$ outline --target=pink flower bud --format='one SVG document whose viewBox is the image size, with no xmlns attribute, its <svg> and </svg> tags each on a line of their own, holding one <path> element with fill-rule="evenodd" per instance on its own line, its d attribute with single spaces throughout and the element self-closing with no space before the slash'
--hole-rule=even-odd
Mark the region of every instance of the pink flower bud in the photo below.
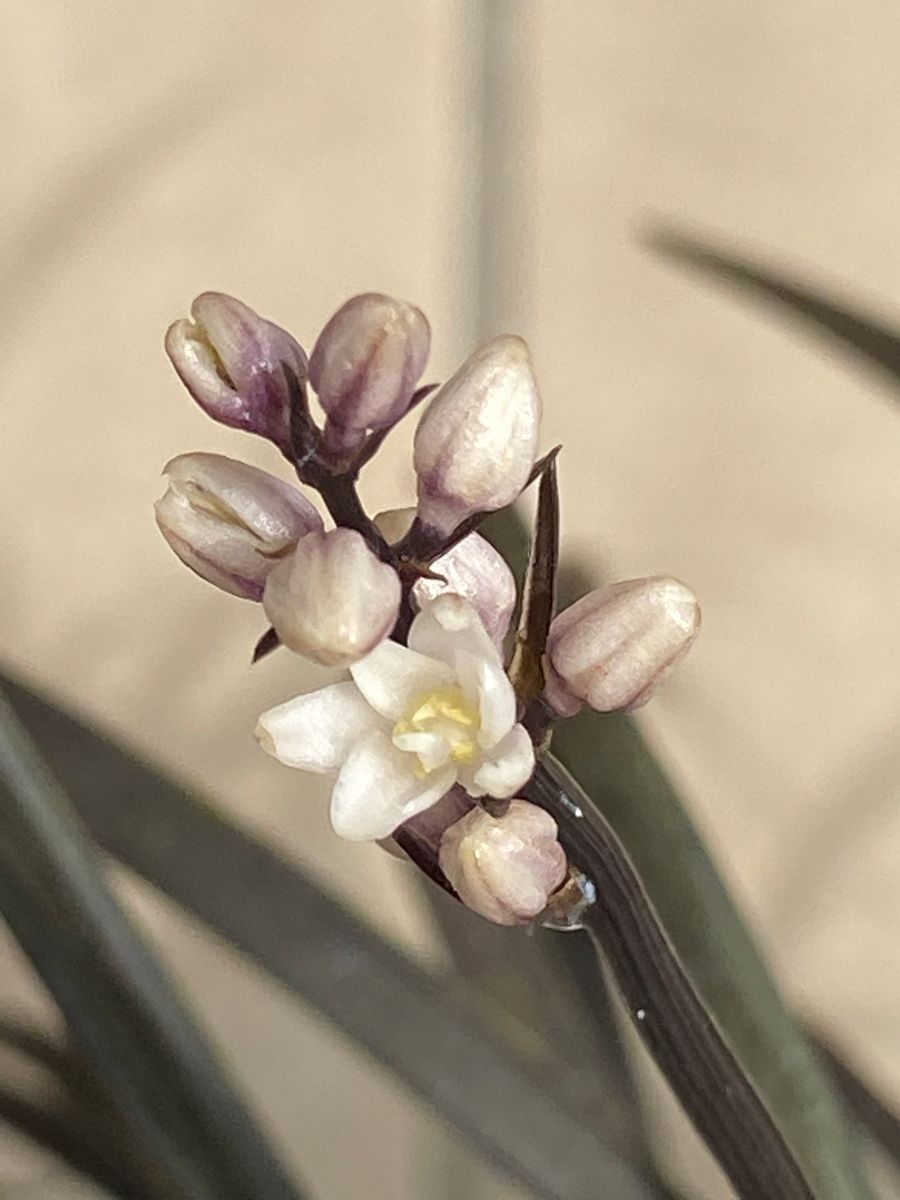
<svg viewBox="0 0 900 1200">
<path fill-rule="evenodd" d="M 404 415 L 427 360 L 430 346 L 430 326 L 420 309 L 397 299 L 372 292 L 353 297 L 332 316 L 318 338 L 310 358 L 309 378 L 327 415 L 326 442 L 337 450 L 352 450 L 364 437 L 366 431 L 389 428 Z"/>
<path fill-rule="evenodd" d="M 548 678 L 545 694 L 552 707 L 562 715 L 573 715 L 585 702 L 597 711 L 631 710 L 645 704 L 670 668 L 685 654 L 700 629 L 700 604 L 691 590 L 675 579 L 658 577 L 617 583 L 587 594 L 553 620 L 547 643 Z"/>
<path fill-rule="evenodd" d="M 284 450 L 290 443 L 290 412 L 284 365 L 302 381 L 306 380 L 307 360 L 304 351 L 289 333 L 260 316 L 237 299 L 213 291 L 198 295 L 191 307 L 192 319 L 177 320 L 166 333 L 165 349 L 181 380 L 205 413 L 220 423 L 264 436 Z"/>
<path fill-rule="evenodd" d="M 322 664 L 347 666 L 365 656 L 390 633 L 397 619 L 401 597 L 401 583 L 394 569 L 378 559 L 358 532 L 343 527 L 326 532 L 314 532 L 301 539 L 292 554 L 273 569 L 268 578 L 263 598 L 264 610 L 282 642 L 291 649 Z"/>
<path fill-rule="evenodd" d="M 429 600 L 445 592 L 452 592 L 462 596 L 472 604 L 491 638 L 498 647 L 502 646 L 517 599 L 515 579 L 504 558 L 487 540 L 477 533 L 471 533 L 431 564 L 431 570 L 443 576 L 446 582 L 423 578 L 413 585 L 412 598 L 419 609 Z M 376 525 L 390 544 L 400 541 L 407 532 L 415 515 L 415 509 L 396 509 L 377 514 L 375 520 Z"/>
<path fill-rule="evenodd" d="M 516 336 L 500 336 L 479 347 L 433 398 L 419 424 L 415 439 L 414 462 L 418 477 L 419 517 L 426 524 L 446 534 L 472 513 L 497 510 L 514 501 L 526 482 L 536 454 L 541 405 L 526 343 Z"/>
<path fill-rule="evenodd" d="M 529 923 L 546 908 L 550 895 L 562 885 L 567 873 L 566 854 L 557 839 L 557 825 L 549 813 L 521 799 L 512 799 L 504 816 L 495 818 L 482 809 L 474 809 L 446 830 L 441 839 L 439 857 L 440 867 L 466 906 L 495 923 L 506 926 Z"/>
<path fill-rule="evenodd" d="M 494 643 L 500 648 L 507 633 L 517 597 L 515 578 L 501 554 L 484 538 L 473 531 L 446 553 L 432 562 L 431 569 L 445 578 L 447 583 L 424 578 L 417 581 L 413 588 L 413 597 L 418 607 L 422 607 L 427 601 L 445 592 L 452 592 L 462 596 L 471 602 Z"/>
<path fill-rule="evenodd" d="M 250 465 L 220 455 L 200 452 L 177 456 L 163 470 L 169 479 L 167 491 L 155 504 L 156 523 L 168 543 L 182 561 L 203 578 L 230 593 L 257 601 L 261 600 L 266 579 L 278 560 L 290 552 L 301 537 L 322 527 L 321 518 L 306 498 L 290 485 Z"/>
</svg>

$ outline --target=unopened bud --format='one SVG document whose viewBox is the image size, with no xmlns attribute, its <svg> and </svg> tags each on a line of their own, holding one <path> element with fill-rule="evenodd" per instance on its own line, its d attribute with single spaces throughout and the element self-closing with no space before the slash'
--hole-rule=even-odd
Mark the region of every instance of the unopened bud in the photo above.
<svg viewBox="0 0 900 1200">
<path fill-rule="evenodd" d="M 546 908 L 550 895 L 560 887 L 567 873 L 566 855 L 557 838 L 557 825 L 549 813 L 521 799 L 513 799 L 504 815 L 496 818 L 477 807 L 446 830 L 441 839 L 439 857 L 440 867 L 466 906 L 495 923 L 506 926 L 529 923 Z"/>
<path fill-rule="evenodd" d="M 418 476 L 419 520 L 443 533 L 448 533 L 470 514 L 497 510 L 512 502 L 525 485 L 535 457 L 542 407 L 526 343 L 516 336 L 500 336 L 479 347 L 433 398 L 419 424 L 415 439 L 414 464 Z"/>
<path fill-rule="evenodd" d="M 507 633 L 517 597 L 515 580 L 509 567 L 501 555 L 485 538 L 473 532 L 431 563 L 431 570 L 445 578 L 446 584 L 434 579 L 422 578 L 413 587 L 413 598 L 420 608 L 429 600 L 445 592 L 452 592 L 462 596 L 471 602 L 491 638 L 497 646 L 501 646 Z"/>
<path fill-rule="evenodd" d="M 430 325 L 421 310 L 407 303 L 378 293 L 366 293 L 350 299 L 332 316 L 317 339 L 309 364 L 309 379 L 326 414 L 326 443 L 339 451 L 352 450 L 364 437 L 367 430 L 387 429 L 404 415 L 426 363 L 430 346 Z"/>
<path fill-rule="evenodd" d="M 157 526 L 176 555 L 198 575 L 233 595 L 260 601 L 267 577 L 279 559 L 290 552 L 301 537 L 322 527 L 321 518 L 306 498 L 290 485 L 251 465 L 216 454 L 197 452 L 178 456 L 165 467 L 169 489 L 155 505 Z"/>
<path fill-rule="evenodd" d="M 291 649 L 322 664 L 347 666 L 363 657 L 389 634 L 397 619 L 401 597 L 401 583 L 395 569 L 377 559 L 358 532 L 343 527 L 326 532 L 314 532 L 301 539 L 293 553 L 275 567 L 268 577 L 263 598 L 264 609 L 281 641 Z"/>
<path fill-rule="evenodd" d="M 420 578 L 412 588 L 413 601 L 419 609 L 429 600 L 445 592 L 452 592 L 462 596 L 473 605 L 493 642 L 500 648 L 506 635 L 517 598 L 515 578 L 502 555 L 482 536 L 473 532 L 431 563 L 429 568 L 445 580 Z M 375 523 L 390 544 L 397 542 L 408 532 L 415 514 L 415 509 L 397 509 L 384 512 L 375 517 Z"/>
<path fill-rule="evenodd" d="M 598 711 L 633 710 L 647 702 L 668 671 L 687 651 L 700 629 L 700 607 L 692 591 L 675 579 L 658 577 L 617 583 L 587 594 L 553 620 L 547 643 L 547 700 L 560 715 L 572 715 L 585 703 Z"/>
<path fill-rule="evenodd" d="M 177 320 L 166 333 L 165 350 L 182 381 L 204 412 L 220 423 L 264 436 L 285 450 L 290 442 L 290 408 L 285 366 L 303 383 L 307 373 L 306 353 L 289 333 L 260 316 L 240 301 L 222 293 L 206 292 L 196 298 L 191 307 L 192 319 Z"/>
</svg>

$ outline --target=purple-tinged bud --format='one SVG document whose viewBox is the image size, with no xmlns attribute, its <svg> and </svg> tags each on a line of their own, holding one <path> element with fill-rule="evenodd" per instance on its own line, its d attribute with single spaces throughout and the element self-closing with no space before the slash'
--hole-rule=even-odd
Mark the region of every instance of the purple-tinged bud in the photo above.
<svg viewBox="0 0 900 1200">
<path fill-rule="evenodd" d="M 429 600 L 445 592 L 452 592 L 462 596 L 472 604 L 494 643 L 500 647 L 505 639 L 517 598 L 515 578 L 502 555 L 482 536 L 473 532 L 431 563 L 431 570 L 444 577 L 446 583 L 436 579 L 420 578 L 412 588 L 413 601 L 419 609 Z M 375 524 L 391 545 L 399 541 L 407 532 L 415 515 L 415 509 L 387 510 L 375 517 Z"/>
<path fill-rule="evenodd" d="M 496 818 L 477 807 L 446 830 L 441 839 L 439 858 L 441 868 L 465 905 L 496 924 L 509 926 L 529 923 L 547 907 L 549 897 L 562 885 L 567 873 L 566 855 L 557 838 L 557 825 L 548 812 L 521 799 L 513 799 L 504 815 Z"/>
<path fill-rule="evenodd" d="M 669 670 L 686 653 L 700 629 L 700 607 L 692 590 L 673 578 L 657 577 L 616 583 L 589 593 L 554 619 L 548 636 L 546 698 L 555 710 L 565 717 L 576 713 L 584 703 L 598 711 L 632 710 L 646 703 Z"/>
<path fill-rule="evenodd" d="M 517 596 L 515 579 L 507 563 L 495 548 L 483 537 L 473 531 L 443 555 L 431 562 L 431 569 L 446 579 L 446 583 L 422 577 L 413 587 L 413 598 L 420 608 L 429 600 L 445 592 L 452 592 L 462 596 L 471 602 L 492 640 L 500 648 L 508 631 Z"/>
<path fill-rule="evenodd" d="M 261 600 L 266 579 L 280 558 L 290 553 L 301 537 L 323 527 L 319 514 L 299 491 L 277 478 L 250 465 L 218 454 L 197 452 L 178 456 L 163 469 L 168 478 L 168 491 L 154 504 L 157 525 L 175 554 L 198 575 L 231 594 L 257 601 Z"/>
<path fill-rule="evenodd" d="M 430 347 L 430 326 L 424 314 L 413 305 L 378 293 L 367 293 L 351 298 L 332 316 L 317 339 L 309 362 L 309 379 L 326 414 L 326 444 L 340 453 L 351 451 L 364 439 L 367 430 L 386 430 L 404 415 L 426 364 Z"/>
<path fill-rule="evenodd" d="M 195 400 L 210 417 L 224 425 L 261 435 L 285 450 L 290 442 L 290 405 L 284 370 L 285 365 L 304 383 L 307 375 L 307 360 L 304 351 L 289 333 L 260 316 L 240 301 L 224 294 L 207 291 L 196 298 L 191 307 L 192 319 L 177 320 L 166 333 L 165 348 L 175 370 Z"/>
<path fill-rule="evenodd" d="M 421 521 L 446 535 L 471 514 L 497 510 L 512 502 L 524 487 L 535 459 L 542 406 L 526 343 L 516 336 L 500 336 L 488 342 L 475 351 L 432 400 L 419 423 L 415 439 L 414 460 L 418 481 L 418 514 Z"/>
<path fill-rule="evenodd" d="M 378 559 L 358 532 L 343 527 L 326 532 L 313 532 L 300 540 L 293 553 L 274 568 L 268 577 L 263 598 L 264 610 L 281 641 L 292 650 L 324 665 L 347 666 L 365 656 L 389 634 L 397 620 L 401 598 L 401 583 L 395 570 Z"/>
</svg>

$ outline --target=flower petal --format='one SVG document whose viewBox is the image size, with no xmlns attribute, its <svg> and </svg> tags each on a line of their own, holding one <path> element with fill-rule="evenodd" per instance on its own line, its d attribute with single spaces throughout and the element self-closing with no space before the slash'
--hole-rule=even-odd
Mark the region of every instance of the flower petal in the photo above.
<svg viewBox="0 0 900 1200">
<path fill-rule="evenodd" d="M 255 735 L 262 748 L 288 766 L 318 773 L 336 771 L 347 756 L 352 745 L 383 722 L 352 682 L 341 682 L 296 697 L 262 714 L 259 720 Z"/>
<path fill-rule="evenodd" d="M 514 689 L 501 664 L 464 652 L 457 654 L 457 672 L 464 694 L 478 708 L 479 716 L 478 742 L 483 749 L 488 750 L 499 742 L 509 733 L 515 723 L 516 715 L 516 699 Z"/>
<path fill-rule="evenodd" d="M 412 622 L 407 643 L 414 650 L 445 663 L 456 669 L 456 657 L 461 651 L 499 664 L 500 656 L 475 609 L 466 599 L 454 593 L 444 593 L 427 602 Z"/>
<path fill-rule="evenodd" d="M 393 744 L 400 750 L 417 755 L 421 765 L 430 771 L 447 764 L 451 757 L 451 747 L 446 737 L 434 731 L 422 732 L 394 733 L 392 737 Z"/>
<path fill-rule="evenodd" d="M 377 840 L 388 836 L 407 819 L 432 806 L 451 788 L 456 779 L 453 767 L 434 772 L 423 781 L 417 778 L 412 769 L 417 760 L 394 746 L 385 732 L 375 730 L 353 747 L 340 771 L 332 793 L 331 820 L 336 834 L 353 841 Z"/>
<path fill-rule="evenodd" d="M 462 781 L 470 795 L 477 796 L 486 794 L 496 798 L 507 798 L 513 796 L 529 779 L 534 769 L 535 760 L 533 744 L 526 730 L 519 723 L 494 748 L 472 775 L 471 786 Z"/>
<path fill-rule="evenodd" d="M 366 656 L 349 667 L 356 685 L 369 704 L 381 715 L 392 720 L 398 720 L 417 698 L 431 691 L 446 687 L 454 681 L 453 671 L 440 662 L 392 641 L 384 641 Z"/>
</svg>

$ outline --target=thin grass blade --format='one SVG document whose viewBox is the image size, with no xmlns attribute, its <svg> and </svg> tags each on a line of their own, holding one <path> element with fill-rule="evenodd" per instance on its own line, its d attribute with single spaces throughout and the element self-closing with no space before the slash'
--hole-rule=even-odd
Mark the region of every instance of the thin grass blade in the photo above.
<svg viewBox="0 0 900 1200">
<path fill-rule="evenodd" d="M 517 1054 L 498 1040 L 478 1001 L 448 980 L 427 974 L 346 911 L 299 870 L 154 771 L 21 686 L 6 684 L 22 717 L 67 785 L 78 811 L 102 846 L 163 891 L 341 1029 L 379 1062 L 390 1069 L 487 1159 L 545 1200 L 594 1200 L 601 1195 L 623 1200 L 658 1200 L 661 1190 L 614 1148 L 613 1132 L 594 1121 L 568 1089 L 566 1063 L 552 1059 L 537 1068 L 528 1054 Z"/>
<path fill-rule="evenodd" d="M 167 1184 L 166 1200 L 240 1200 L 251 1194 L 257 1200 L 299 1200 L 300 1193 L 289 1180 L 167 975 L 110 891 L 98 855 L 58 784 L 50 773 L 5 696 L 0 698 L 0 911 L 60 1007 L 74 1039 L 130 1130 L 160 1167 Z"/>
</svg>

